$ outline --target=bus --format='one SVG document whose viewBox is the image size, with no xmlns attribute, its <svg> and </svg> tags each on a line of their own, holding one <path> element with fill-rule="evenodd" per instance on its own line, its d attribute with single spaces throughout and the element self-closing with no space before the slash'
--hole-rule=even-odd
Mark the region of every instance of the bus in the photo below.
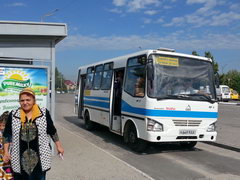
<svg viewBox="0 0 240 180">
<path fill-rule="evenodd" d="M 90 131 L 97 123 L 108 127 L 110 131 L 123 136 L 123 140 L 132 150 L 140 152 L 145 150 L 149 142 L 170 143 L 176 142 L 185 148 L 192 148 L 196 145 L 198 141 L 215 141 L 217 134 L 215 125 L 217 120 L 218 112 L 218 105 L 216 95 L 215 81 L 212 60 L 208 58 L 180 53 L 175 52 L 173 49 L 144 50 L 131 54 L 106 60 L 85 66 L 79 67 L 75 100 L 75 107 L 78 117 L 83 119 L 85 128 Z"/>
</svg>

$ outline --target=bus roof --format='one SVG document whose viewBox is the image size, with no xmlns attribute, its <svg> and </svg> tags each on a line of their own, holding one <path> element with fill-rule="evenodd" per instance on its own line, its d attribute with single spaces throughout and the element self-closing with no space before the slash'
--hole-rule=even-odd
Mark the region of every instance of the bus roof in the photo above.
<svg viewBox="0 0 240 180">
<path fill-rule="evenodd" d="M 78 67 L 81 69 L 81 74 L 85 74 L 88 67 L 94 66 L 111 62 L 114 62 L 114 69 L 120 68 L 125 66 L 126 65 L 126 61 L 131 57 L 134 57 L 146 54 L 148 56 L 151 54 L 156 54 L 169 55 L 181 57 L 185 57 L 195 59 L 207 61 L 213 62 L 212 61 L 210 58 L 208 58 L 200 56 L 191 55 L 187 54 L 174 52 L 172 50 L 170 51 L 165 50 L 167 49 L 162 50 L 160 49 L 154 50 L 148 49 L 150 50 L 145 50 L 139 51 L 134 53 L 121 56 L 120 56 L 113 58 L 101 61 L 99 61 L 95 63 L 90 64 Z"/>
</svg>

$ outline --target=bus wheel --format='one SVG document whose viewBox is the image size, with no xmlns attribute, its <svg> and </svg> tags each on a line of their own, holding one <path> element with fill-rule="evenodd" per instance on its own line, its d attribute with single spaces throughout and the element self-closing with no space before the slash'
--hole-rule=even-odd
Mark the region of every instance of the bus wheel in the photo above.
<svg viewBox="0 0 240 180">
<path fill-rule="evenodd" d="M 182 148 L 191 149 L 194 147 L 195 147 L 195 146 L 197 143 L 197 141 L 194 141 L 190 142 L 180 142 L 180 145 Z"/>
<path fill-rule="evenodd" d="M 123 140 L 128 143 L 129 146 L 133 151 L 138 152 L 144 152 L 142 151 L 146 150 L 147 144 L 147 142 L 143 140 L 138 138 L 137 136 L 137 132 L 135 126 L 131 123 L 128 128 L 127 127 L 125 138 L 127 139 Z"/>
<path fill-rule="evenodd" d="M 88 111 L 86 111 L 84 117 L 84 123 L 85 129 L 90 131 L 91 130 L 93 129 L 93 123 L 90 119 L 90 117 Z"/>
</svg>

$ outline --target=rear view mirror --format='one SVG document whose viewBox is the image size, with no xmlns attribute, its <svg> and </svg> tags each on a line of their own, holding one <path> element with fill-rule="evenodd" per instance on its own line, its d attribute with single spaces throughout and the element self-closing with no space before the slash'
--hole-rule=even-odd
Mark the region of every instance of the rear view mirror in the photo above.
<svg viewBox="0 0 240 180">
<path fill-rule="evenodd" d="M 217 73 L 215 73 L 215 84 L 216 88 L 219 88 L 220 82 L 219 74 Z"/>
<path fill-rule="evenodd" d="M 149 80 L 153 80 L 154 78 L 154 68 L 152 63 L 148 63 L 147 66 L 147 79 Z"/>
</svg>

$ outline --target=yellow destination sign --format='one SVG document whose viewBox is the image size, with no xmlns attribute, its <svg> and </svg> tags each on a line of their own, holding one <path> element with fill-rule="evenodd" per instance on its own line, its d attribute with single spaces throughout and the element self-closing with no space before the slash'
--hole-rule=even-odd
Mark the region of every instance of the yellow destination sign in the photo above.
<svg viewBox="0 0 240 180">
<path fill-rule="evenodd" d="M 155 63 L 158 64 L 165 66 L 174 66 L 178 67 L 179 65 L 179 59 L 178 58 L 166 57 L 158 57 L 155 59 Z"/>
</svg>

